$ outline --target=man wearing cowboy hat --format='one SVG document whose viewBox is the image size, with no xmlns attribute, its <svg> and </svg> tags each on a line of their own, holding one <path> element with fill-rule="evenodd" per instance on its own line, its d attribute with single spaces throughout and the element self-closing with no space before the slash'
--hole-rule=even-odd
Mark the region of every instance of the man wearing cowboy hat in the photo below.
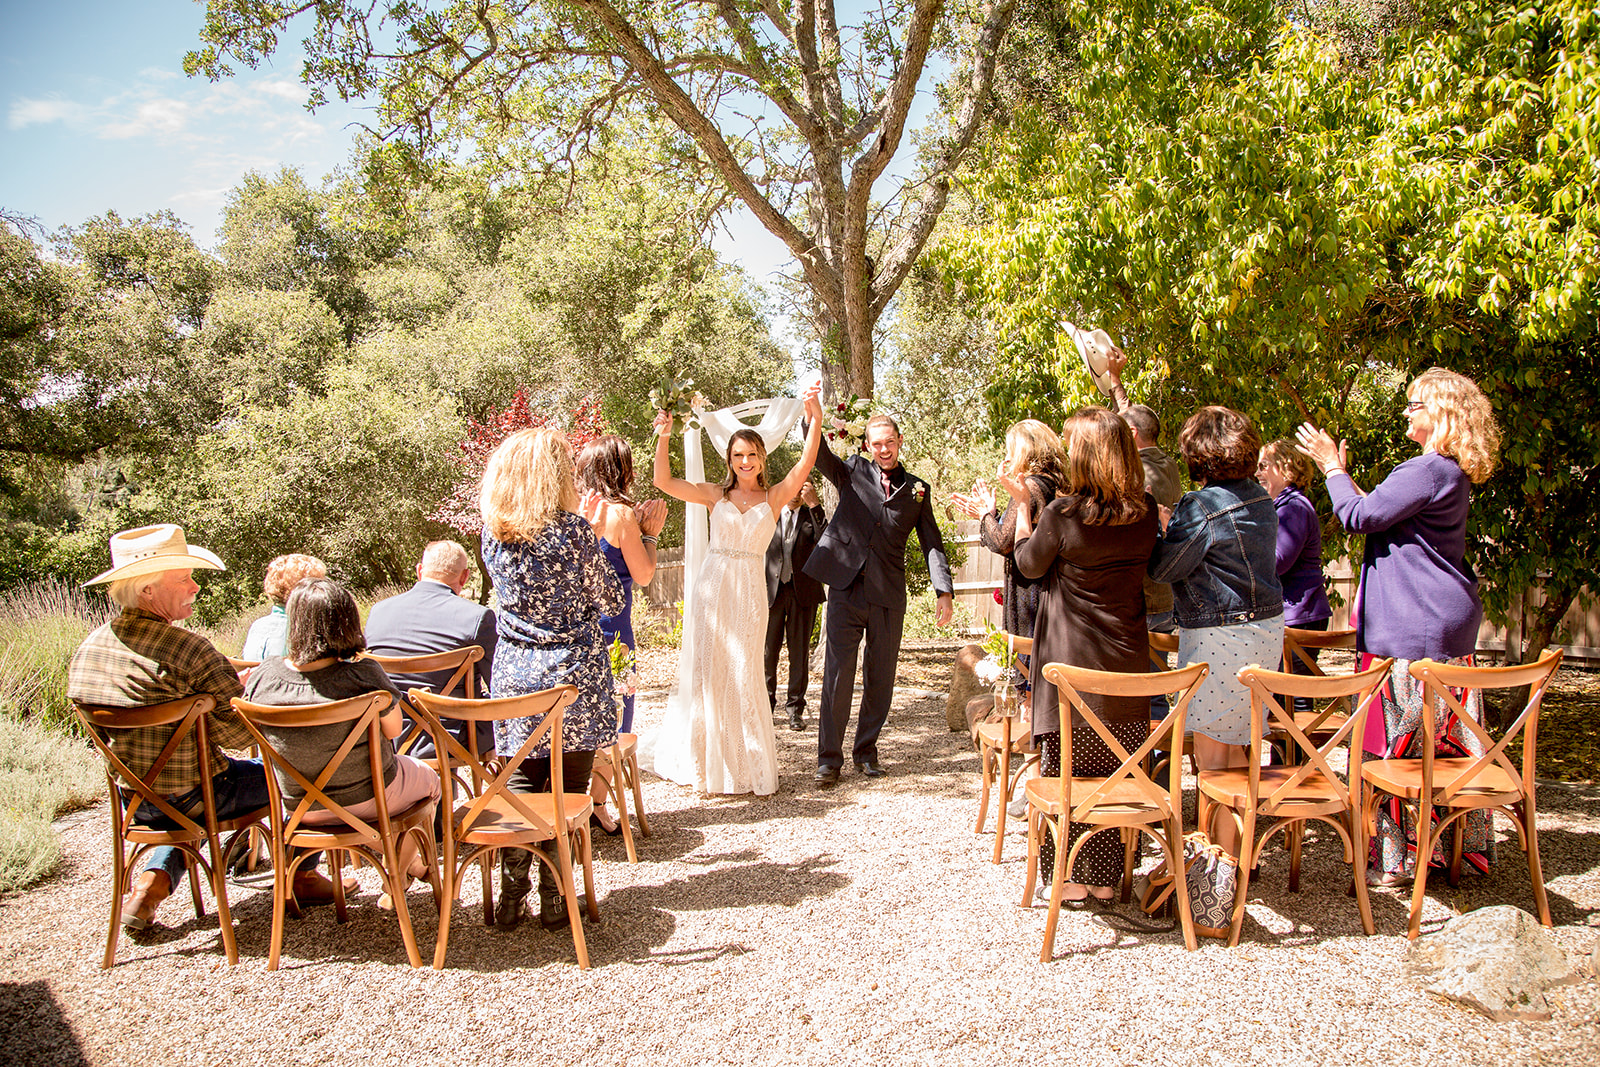
<svg viewBox="0 0 1600 1067">
<path fill-rule="evenodd" d="M 220 747 L 244 749 L 253 741 L 228 704 L 244 690 L 230 662 L 207 639 L 173 624 L 190 616 L 199 587 L 192 578 L 193 569 L 226 569 L 215 553 L 186 543 L 182 528 L 168 523 L 119 532 L 109 540 L 113 566 L 84 585 L 107 584 L 110 598 L 123 609 L 120 615 L 92 632 L 74 654 L 69 669 L 69 698 L 80 704 L 111 708 L 135 708 L 202 694 L 214 696 L 218 708 L 208 715 L 212 766 L 225 768 L 212 777 L 219 821 L 266 807 L 268 794 L 262 763 L 225 756 Z M 124 925 L 135 930 L 150 927 L 159 904 L 173 891 L 185 868 L 183 853 L 164 846 L 151 851 L 122 916 Z M 174 752 L 153 783 L 185 815 L 198 811 L 201 800 L 198 745 L 192 733 Z M 108 743 L 129 768 L 141 774 L 151 768 L 176 727 L 114 731 Z M 294 880 L 295 897 L 301 905 L 331 902 L 333 884 L 308 864 Z M 163 817 L 152 805 L 143 804 L 134 818 L 160 826 Z"/>
</svg>

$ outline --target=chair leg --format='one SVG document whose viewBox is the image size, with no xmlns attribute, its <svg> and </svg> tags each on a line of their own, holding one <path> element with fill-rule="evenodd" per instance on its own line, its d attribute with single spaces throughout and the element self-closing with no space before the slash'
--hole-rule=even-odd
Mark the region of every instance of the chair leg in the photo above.
<svg viewBox="0 0 1600 1067">
<path fill-rule="evenodd" d="M 1305 826 L 1304 820 L 1295 822 L 1288 830 L 1290 837 L 1290 873 L 1288 887 L 1291 892 L 1299 892 L 1302 855 L 1302 848 Z"/>
<path fill-rule="evenodd" d="M 120 930 L 123 901 L 128 888 L 128 860 L 115 824 L 113 830 L 113 851 L 112 894 L 108 935 L 101 969 L 108 969 L 113 966 Z M 112 792 L 114 806 L 116 794 Z"/>
<path fill-rule="evenodd" d="M 1066 877 L 1067 849 L 1063 834 L 1054 832 L 1055 828 L 1065 822 L 1065 814 L 1060 819 L 1053 822 L 1050 827 L 1056 846 L 1052 876 L 1052 885 L 1043 943 L 1040 956 L 1040 963 L 1049 963 L 1053 957 L 1053 950 Z"/>
<path fill-rule="evenodd" d="M 210 880 L 219 920 L 219 927 L 227 960 L 230 966 L 238 964 L 238 954 L 236 937 L 231 918 L 231 912 L 227 896 L 226 885 L 228 870 L 227 851 L 220 849 L 217 840 L 213 838 L 208 842 L 212 860 L 210 874 Z"/>
<path fill-rule="evenodd" d="M 288 861 L 287 850 L 278 838 L 278 831 L 274 830 L 272 845 L 273 877 L 273 914 L 268 966 L 269 971 L 276 971 L 279 967 L 286 914 L 291 883 L 291 875 L 287 868 Z"/>
<path fill-rule="evenodd" d="M 1365 935 L 1372 936 L 1375 932 L 1366 880 L 1368 841 L 1364 831 L 1365 823 L 1361 810 L 1358 805 L 1347 812 L 1348 830 L 1352 847 L 1351 861 L 1354 891 L 1358 904 L 1359 913 Z"/>
<path fill-rule="evenodd" d="M 1431 825 L 1431 812 L 1425 800 L 1420 799 L 1416 807 L 1414 824 L 1418 841 L 1412 898 L 1408 924 L 1408 939 L 1415 940 L 1420 934 L 1420 915 L 1424 898 L 1431 854 L 1436 842 L 1436 836 Z"/>
<path fill-rule="evenodd" d="M 1139 833 L 1135 828 L 1126 827 L 1121 830 L 1124 847 L 1123 869 L 1120 893 L 1120 903 L 1125 904 L 1131 902 L 1132 886 L 1132 873 L 1136 858 L 1136 851 L 1139 841 Z"/>
<path fill-rule="evenodd" d="M 993 781 L 994 756 L 989 748 L 979 741 L 979 750 L 981 765 L 981 788 L 979 806 L 974 833 L 982 835 L 985 831 L 987 813 Z M 1005 815 L 1002 804 L 1001 818 Z"/>
<path fill-rule="evenodd" d="M 623 834 L 626 852 L 629 863 L 639 863 L 627 803 L 627 792 L 624 786 L 623 762 L 617 748 L 614 744 L 607 752 L 607 757 L 611 770 L 611 794 L 615 797 L 619 821 Z"/>
<path fill-rule="evenodd" d="M 185 849 L 183 853 L 190 884 L 191 895 L 195 912 L 197 918 L 204 918 L 205 912 L 201 891 L 200 866 L 197 856 Z"/>
<path fill-rule="evenodd" d="M 1235 894 L 1228 940 L 1229 947 L 1237 947 L 1242 931 L 1242 925 L 1247 905 L 1251 870 L 1259 858 L 1258 845 L 1256 839 L 1256 813 L 1253 808 L 1246 811 L 1239 839 L 1239 852 Z M 1289 833 L 1293 833 L 1295 828 L 1291 826 Z"/>
<path fill-rule="evenodd" d="M 482 901 L 484 924 L 490 927 L 494 926 L 494 900 L 492 888 L 492 872 L 499 850 L 486 850 L 477 857 L 482 872 Z"/>
<path fill-rule="evenodd" d="M 998 802 L 997 823 L 994 846 L 992 852 L 992 863 L 1000 864 L 1002 857 L 1005 827 L 1007 816 L 1004 797 L 1010 778 L 1011 751 L 1009 745 L 1002 747 L 999 753 L 999 769 L 997 773 L 997 779 L 1001 784 L 1002 799 Z"/>
<path fill-rule="evenodd" d="M 636 755 L 631 754 L 624 759 L 624 765 L 634 800 L 634 810 L 639 823 L 639 828 L 642 836 L 649 837 L 651 832 L 642 796 L 641 784 Z"/>
<path fill-rule="evenodd" d="M 1459 886 L 1461 875 L 1465 825 L 1466 820 L 1464 816 L 1454 824 L 1451 834 L 1452 842 L 1451 858 L 1449 870 L 1449 884 L 1453 887 Z M 1489 817 L 1492 831 L 1492 813 Z"/>
<path fill-rule="evenodd" d="M 1198 946 L 1194 930 L 1194 923 L 1186 885 L 1181 881 L 1186 877 L 1183 859 L 1183 845 L 1178 823 L 1175 819 L 1166 823 L 1164 844 L 1169 871 L 1174 873 L 1171 892 L 1177 903 L 1179 921 L 1187 950 L 1195 951 Z"/>
<path fill-rule="evenodd" d="M 440 873 L 443 891 L 440 902 L 439 923 L 432 967 L 436 970 L 443 970 L 447 951 L 449 932 L 454 905 L 465 871 L 453 870 L 448 862 Z"/>
<path fill-rule="evenodd" d="M 1024 891 L 1019 907 L 1033 907 L 1033 899 L 1036 880 L 1040 847 L 1038 837 L 1041 822 L 1045 817 L 1030 803 L 1027 815 L 1027 856 Z"/>
<path fill-rule="evenodd" d="M 1530 878 L 1537 908 L 1537 915 L 1541 923 L 1547 927 L 1553 926 L 1538 848 L 1538 843 L 1535 819 L 1536 812 L 1534 798 L 1530 795 L 1525 801 L 1520 814 L 1525 827 L 1524 833 Z"/>
</svg>

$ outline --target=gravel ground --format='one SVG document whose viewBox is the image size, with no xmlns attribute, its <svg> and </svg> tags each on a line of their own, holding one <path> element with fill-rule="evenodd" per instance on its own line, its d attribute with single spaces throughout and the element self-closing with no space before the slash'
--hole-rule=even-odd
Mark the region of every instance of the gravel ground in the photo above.
<svg viewBox="0 0 1600 1067">
<path fill-rule="evenodd" d="M 1558 990 L 1550 1022 L 1497 1023 L 1419 992 L 1400 976 L 1407 898 L 1386 890 L 1373 895 L 1379 936 L 1363 938 L 1332 833 L 1311 836 L 1301 894 L 1288 894 L 1284 853 L 1266 857 L 1239 948 L 1206 941 L 1191 955 L 1177 933 L 1121 933 L 1082 913 L 1063 915 L 1052 964 L 1037 963 L 1045 911 L 1018 908 L 1025 846 L 1016 822 L 1001 865 L 989 863 L 990 838 L 973 835 L 978 762 L 963 738 L 945 730 L 941 695 L 900 690 L 881 748 L 891 776 L 871 783 L 848 772 L 836 790 L 812 790 L 815 733 L 778 730 L 783 782 L 773 798 L 700 798 L 687 789 L 651 778 L 644 787 L 655 835 L 641 841 L 641 864 L 627 864 L 620 837 L 596 840 L 601 922 L 587 927 L 593 970 L 577 969 L 568 933 L 544 933 L 535 922 L 507 934 L 482 927 L 471 876 L 444 972 L 408 968 L 393 919 L 375 908 L 375 875 L 362 871 L 363 892 L 342 928 L 325 907 L 289 927 L 282 971 L 265 970 L 270 914 L 266 893 L 233 891 L 242 963 L 226 967 L 213 918 L 194 920 L 185 889 L 161 910 L 167 926 L 137 940 L 124 936 L 114 970 L 99 970 L 106 915 L 105 808 L 63 821 L 65 869 L 51 884 L 0 902 L 0 1063 L 213 1064 L 268 1057 L 283 1064 L 489 1064 L 535 1058 L 557 1064 L 833 1063 L 846 1055 L 883 1063 L 1014 1064 L 1049 1054 L 1097 1053 L 1112 1063 L 1593 1064 L 1600 1061 L 1600 989 L 1592 978 Z M 1600 789 L 1552 786 L 1541 791 L 1540 833 L 1558 941 L 1587 956 L 1600 922 Z M 1503 833 L 1500 863 L 1490 876 L 1431 892 L 1423 927 L 1434 928 L 1456 909 L 1506 902 L 1532 909 L 1525 864 Z M 410 896 L 425 956 L 433 945 L 437 920 L 425 887 Z M 640 700 L 642 725 L 660 716 L 659 688 Z M 661 686 L 671 666 L 647 663 L 644 682 Z"/>
</svg>

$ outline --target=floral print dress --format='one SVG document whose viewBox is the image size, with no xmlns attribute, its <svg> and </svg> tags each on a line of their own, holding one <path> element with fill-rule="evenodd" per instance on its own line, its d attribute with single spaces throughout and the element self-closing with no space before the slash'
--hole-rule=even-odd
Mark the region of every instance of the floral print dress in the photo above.
<svg viewBox="0 0 1600 1067">
<path fill-rule="evenodd" d="M 620 612 L 625 601 L 619 580 L 590 525 L 579 515 L 563 511 L 528 542 L 501 542 L 485 530 L 482 536 L 482 556 L 498 597 L 498 644 L 493 665 L 492 692 L 498 697 L 526 694 L 566 683 L 576 686 L 580 695 L 565 709 L 563 751 L 593 751 L 614 742 L 617 726 L 611 668 L 600 619 Z M 534 719 L 521 719 L 495 723 L 496 753 L 507 757 L 515 755 L 534 727 Z M 547 741 L 529 752 L 530 759 L 549 755 Z"/>
</svg>

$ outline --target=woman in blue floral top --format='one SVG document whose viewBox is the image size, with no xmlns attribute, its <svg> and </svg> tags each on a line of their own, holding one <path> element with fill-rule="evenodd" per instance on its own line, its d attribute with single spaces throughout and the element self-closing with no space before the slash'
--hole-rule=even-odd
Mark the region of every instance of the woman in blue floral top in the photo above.
<svg viewBox="0 0 1600 1067">
<path fill-rule="evenodd" d="M 563 790 L 571 797 L 587 794 L 596 750 L 614 741 L 617 723 L 609 658 L 599 620 L 622 610 L 623 594 L 615 570 L 610 566 L 589 523 L 578 514 L 571 448 L 560 430 L 546 427 L 515 432 L 497 447 L 487 463 L 480 494 L 483 558 L 498 598 L 498 643 L 492 675 L 492 690 L 497 698 L 529 693 L 564 684 L 576 685 L 580 695 L 565 711 L 563 726 Z M 501 895 L 495 911 L 496 924 L 509 930 L 522 922 L 532 854 L 522 849 L 502 850 Z M 508 784 L 513 791 L 536 793 L 550 789 L 550 748 L 547 742 L 535 747 Z M 540 864 L 540 922 L 548 929 L 567 923 L 565 904 L 552 871 Z M 532 719 L 495 723 L 496 754 L 513 757 L 535 725 Z"/>
</svg>

